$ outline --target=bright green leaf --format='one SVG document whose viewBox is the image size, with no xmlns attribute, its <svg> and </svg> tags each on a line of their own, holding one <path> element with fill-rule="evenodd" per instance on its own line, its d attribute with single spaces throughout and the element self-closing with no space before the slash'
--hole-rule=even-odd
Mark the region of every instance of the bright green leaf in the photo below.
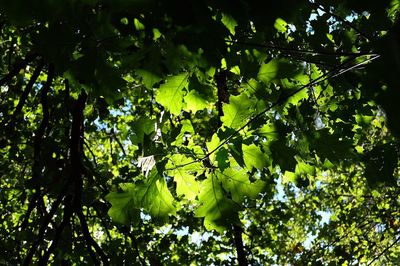
<svg viewBox="0 0 400 266">
<path fill-rule="evenodd" d="M 230 225 L 237 222 L 237 217 L 236 213 L 239 209 L 239 205 L 230 199 L 226 197 L 224 190 L 222 189 L 222 185 L 215 174 L 210 174 L 207 179 L 203 181 L 200 188 L 201 192 L 199 196 L 200 205 L 195 212 L 196 217 L 204 217 L 204 224 L 207 230 L 215 230 L 222 233 L 225 229 L 230 227 Z"/>
<path fill-rule="evenodd" d="M 143 208 L 148 213 L 157 221 L 165 221 L 170 214 L 175 214 L 175 208 L 173 204 L 174 199 L 167 186 L 164 178 L 158 175 L 157 171 L 153 170 L 148 178 L 145 179 L 143 183 L 131 184 L 125 184 L 121 185 L 123 192 L 119 193 L 113 192 L 109 193 L 106 198 L 112 205 L 109 211 L 109 215 L 117 222 L 123 223 L 138 222 L 138 218 L 139 210 Z"/>
<path fill-rule="evenodd" d="M 274 24 L 274 26 L 278 31 L 283 33 L 286 32 L 288 26 L 287 22 L 280 18 L 277 18 Z"/>
<path fill-rule="evenodd" d="M 228 127 L 235 129 L 239 128 L 245 124 L 248 119 L 251 115 L 253 111 L 252 109 L 253 105 L 252 103 L 246 94 L 243 93 L 237 96 L 231 96 L 228 104 L 223 104 L 223 110 L 224 116 L 221 117 L 222 124 Z"/>
<path fill-rule="evenodd" d="M 135 206 L 132 193 L 135 193 L 131 190 L 127 190 L 121 193 L 115 192 L 110 193 L 106 196 L 106 200 L 110 202 L 112 206 L 109 210 L 108 214 L 114 221 L 118 223 L 127 224 L 131 223 L 136 224 L 139 222 L 140 214 L 140 210 Z"/>
<path fill-rule="evenodd" d="M 149 89 L 152 89 L 154 84 L 159 83 L 157 82 L 161 81 L 161 77 L 158 75 L 150 71 L 143 69 L 140 69 L 136 70 L 136 72 L 142 79 L 142 81 L 145 87 Z"/>
<path fill-rule="evenodd" d="M 175 154 L 170 157 L 166 166 L 166 169 L 170 169 L 172 170 L 167 170 L 167 174 L 173 177 L 175 182 L 177 186 L 176 189 L 177 195 L 183 195 L 187 200 L 192 200 L 198 195 L 199 191 L 199 182 L 195 179 L 197 175 L 201 173 L 202 169 L 202 164 L 199 162 L 194 162 L 194 158 L 189 158 L 184 155 L 179 154 Z M 186 165 L 182 167 L 179 165 Z"/>
<path fill-rule="evenodd" d="M 155 97 L 157 102 L 161 104 L 174 115 L 179 115 L 183 107 L 183 99 L 184 93 L 183 89 L 188 85 L 188 73 L 183 73 L 178 75 L 171 77 L 163 84 L 162 84 L 157 92 Z"/>
<path fill-rule="evenodd" d="M 226 169 L 223 173 L 219 173 L 218 176 L 221 181 L 223 186 L 225 190 L 230 192 L 233 200 L 238 203 L 242 203 L 245 197 L 252 198 L 250 199 L 255 199 L 263 189 L 265 187 L 265 183 L 260 180 L 254 182 L 250 182 L 249 177 L 246 170 L 242 169 L 235 169 L 231 167 Z"/>
<path fill-rule="evenodd" d="M 246 166 L 250 171 L 253 167 L 259 169 L 263 168 L 266 164 L 267 161 L 264 154 L 259 147 L 254 144 L 248 145 L 243 144 L 242 146 L 243 154 L 243 158 Z"/>
<path fill-rule="evenodd" d="M 235 28 L 238 24 L 237 23 L 233 17 L 227 14 L 222 14 L 222 18 L 221 19 L 222 23 L 226 26 L 230 33 L 233 35 L 235 34 Z"/>
<path fill-rule="evenodd" d="M 258 79 L 265 83 L 267 85 L 272 81 L 295 76 L 298 71 L 298 68 L 294 64 L 287 61 L 288 60 L 274 58 L 276 59 L 273 59 L 267 63 L 262 65 L 259 71 L 258 75 Z"/>
<path fill-rule="evenodd" d="M 196 112 L 200 110 L 202 110 L 209 106 L 208 105 L 207 101 L 201 94 L 194 90 L 191 90 L 184 98 L 185 104 L 186 102 L 186 106 L 185 110 Z"/>
</svg>

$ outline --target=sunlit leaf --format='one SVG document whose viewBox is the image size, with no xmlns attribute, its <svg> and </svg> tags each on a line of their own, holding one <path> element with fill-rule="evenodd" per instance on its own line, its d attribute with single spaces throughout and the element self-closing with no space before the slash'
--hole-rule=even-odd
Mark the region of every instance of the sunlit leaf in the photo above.
<svg viewBox="0 0 400 266">
<path fill-rule="evenodd" d="M 196 217 L 204 217 L 204 226 L 209 230 L 215 230 L 219 232 L 223 232 L 229 224 L 235 223 L 237 220 L 235 213 L 239 210 L 239 205 L 230 199 L 226 197 L 225 192 L 223 191 L 221 182 L 220 182 L 215 174 L 209 174 L 207 179 L 202 182 L 200 188 L 201 192 L 199 196 L 200 205 L 196 211 Z"/>
<path fill-rule="evenodd" d="M 266 162 L 267 162 L 264 154 L 259 147 L 254 144 L 248 145 L 243 145 L 245 144 L 242 145 L 243 155 L 244 161 L 248 169 L 252 169 L 253 167 L 259 169 L 260 169 L 265 166 L 266 166 Z"/>
<path fill-rule="evenodd" d="M 244 125 L 249 118 L 253 111 L 253 105 L 247 95 L 243 93 L 237 96 L 231 96 L 228 104 L 223 104 L 223 111 L 224 115 L 221 120 L 225 126 L 236 129 Z"/>
<path fill-rule="evenodd" d="M 172 176 L 177 186 L 176 191 L 178 195 L 183 195 L 187 200 L 192 200 L 198 195 L 200 186 L 198 181 L 196 180 L 196 176 L 202 172 L 202 166 L 200 162 L 194 162 L 194 158 L 189 158 L 183 155 L 179 154 L 175 154 L 169 158 L 166 168 L 172 170 L 167 170 L 168 175 Z"/>
<path fill-rule="evenodd" d="M 233 17 L 227 14 L 222 14 L 222 18 L 221 19 L 222 23 L 226 26 L 230 33 L 233 35 L 235 34 L 235 27 L 237 26 L 237 22 L 235 21 Z"/>
<path fill-rule="evenodd" d="M 298 70 L 297 66 L 283 59 L 273 59 L 267 63 L 263 64 L 259 70 L 258 75 L 258 79 L 265 83 L 267 85 L 272 81 L 295 76 Z"/>
<path fill-rule="evenodd" d="M 242 169 L 227 168 L 226 170 L 218 174 L 219 179 L 220 179 L 225 190 L 230 192 L 234 201 L 238 203 L 242 203 L 245 197 L 251 198 L 252 199 L 256 198 L 263 189 L 266 184 L 262 181 L 258 180 L 254 182 L 250 182 L 249 177 L 246 170 Z"/>
<path fill-rule="evenodd" d="M 188 76 L 185 72 L 176 76 L 171 77 L 163 84 L 160 87 L 157 91 L 155 97 L 157 101 L 161 104 L 174 115 L 179 115 L 183 107 L 183 99 L 184 93 L 183 89 L 188 85 Z"/>
</svg>

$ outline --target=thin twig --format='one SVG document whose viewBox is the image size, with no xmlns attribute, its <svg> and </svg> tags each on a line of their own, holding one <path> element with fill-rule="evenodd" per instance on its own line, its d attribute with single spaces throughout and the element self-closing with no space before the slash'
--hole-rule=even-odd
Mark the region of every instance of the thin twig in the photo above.
<svg viewBox="0 0 400 266">
<path fill-rule="evenodd" d="M 40 60 L 30 79 L 23 92 L 16 107 L 12 116 L 15 118 L 19 113 L 22 109 L 22 108 L 25 103 L 26 99 L 27 99 L 30 92 L 37 79 L 39 76 L 44 64 L 43 60 Z"/>
<path fill-rule="evenodd" d="M 26 266 L 30 265 L 34 254 L 36 253 L 38 245 L 39 245 L 40 241 L 42 241 L 47 228 L 48 228 L 48 225 L 53 217 L 62 201 L 63 197 L 64 199 L 65 190 L 63 190 L 58 196 L 51 209 L 44 219 L 43 223 L 36 238 L 35 239 L 22 265 Z M 68 187 L 66 185 L 64 188 Z"/>
<path fill-rule="evenodd" d="M 65 206 L 63 219 L 60 225 L 57 227 L 55 235 L 50 246 L 46 251 L 43 256 L 39 261 L 38 265 L 47 265 L 50 256 L 54 251 L 57 246 L 65 227 L 67 226 L 70 221 L 72 214 L 71 202 L 68 202 L 71 204 L 67 204 L 70 206 Z"/>
<path fill-rule="evenodd" d="M 118 138 L 115 133 L 113 133 L 113 137 L 116 141 L 118 145 L 121 149 L 124 156 L 126 157 L 127 155 L 124 148 L 122 144 Z"/>
<path fill-rule="evenodd" d="M 146 265 L 146 264 L 143 260 L 140 255 L 140 250 L 139 252 L 138 244 L 134 235 L 129 231 L 126 234 L 131 240 L 135 248 L 135 250 L 137 254 L 138 259 L 141 265 Z"/>
<path fill-rule="evenodd" d="M 87 140 L 88 139 L 84 138 L 84 144 L 88 150 L 89 152 L 92 156 L 94 164 L 95 164 L 96 168 L 98 168 L 98 164 L 97 163 L 95 154 L 94 154 L 89 145 L 87 142 Z"/>
<path fill-rule="evenodd" d="M 0 86 L 2 86 L 6 83 L 10 82 L 11 81 L 13 77 L 17 76 L 21 70 L 22 69 L 23 69 L 32 61 L 39 55 L 35 54 L 28 54 L 25 58 L 16 64 L 14 66 L 12 70 L 1 79 L 0 80 Z"/>
<path fill-rule="evenodd" d="M 307 84 L 302 86 L 290 93 L 284 97 L 280 98 L 274 103 L 252 118 L 245 124 L 230 135 L 216 147 L 201 158 L 184 164 L 178 165 L 172 169 L 165 169 L 168 170 L 173 170 L 179 167 L 183 167 L 197 162 L 205 160 L 207 158 L 232 139 L 232 138 L 243 130 L 252 123 L 263 116 L 263 115 L 269 111 L 273 108 L 287 101 L 291 97 L 295 95 L 304 89 L 317 84 L 326 80 L 337 74 L 337 72 L 347 68 L 345 66 L 352 62 L 356 57 L 352 57 L 345 61 L 333 69 L 325 73 L 313 80 Z M 342 74 L 347 71 L 341 71 Z M 350 66 L 350 68 L 354 68 L 354 66 Z M 367 59 L 370 61 L 373 59 Z"/>
<path fill-rule="evenodd" d="M 345 19 L 333 13 L 322 6 L 322 5 L 314 3 L 313 5 L 316 6 L 317 9 L 319 9 L 333 17 L 344 24 L 345 25 L 350 28 L 357 32 L 358 34 L 368 41 L 370 41 L 370 39 L 366 34 L 361 31 L 351 23 Z"/>
<path fill-rule="evenodd" d="M 375 55 L 375 53 L 365 52 L 338 52 L 320 51 L 316 50 L 298 49 L 285 47 L 275 46 L 277 45 L 263 44 L 250 42 L 234 41 L 226 40 L 227 43 L 229 43 L 241 45 L 250 46 L 262 48 L 266 48 L 283 52 L 291 54 L 303 54 L 320 55 L 333 56 L 337 57 L 344 56 L 354 56 L 358 57 L 360 56 Z"/>
<path fill-rule="evenodd" d="M 397 243 L 400 241 L 400 235 L 399 235 L 392 244 L 389 245 L 380 253 L 368 263 L 368 266 L 370 265 L 378 259 L 390 249 Z"/>
<path fill-rule="evenodd" d="M 83 234 L 87 244 L 94 248 L 98 254 L 99 254 L 102 261 L 103 265 L 109 265 L 108 257 L 97 243 L 92 237 L 88 228 L 87 222 L 83 214 L 82 209 L 80 209 L 77 213 L 78 218 L 79 218 Z"/>
<path fill-rule="evenodd" d="M 95 211 L 97 214 L 97 219 L 98 217 L 106 233 L 107 237 L 111 242 L 112 238 L 109 231 L 105 220 L 104 219 L 105 216 L 101 215 L 99 210 L 94 204 L 93 207 Z"/>
</svg>

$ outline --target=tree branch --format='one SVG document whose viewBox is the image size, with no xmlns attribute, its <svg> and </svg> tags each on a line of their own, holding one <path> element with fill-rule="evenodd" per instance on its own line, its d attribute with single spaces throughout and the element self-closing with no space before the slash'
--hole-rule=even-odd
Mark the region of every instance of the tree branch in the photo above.
<svg viewBox="0 0 400 266">
<path fill-rule="evenodd" d="M 371 260 L 368 264 L 368 266 L 370 265 L 377 260 L 390 249 L 397 243 L 400 241 L 400 236 L 398 236 L 393 243 L 387 246 L 384 250 Z"/>
<path fill-rule="evenodd" d="M 333 17 L 337 20 L 341 22 L 346 26 L 352 29 L 358 33 L 361 36 L 368 41 L 370 41 L 370 37 L 369 37 L 364 33 L 362 32 L 356 27 L 351 23 L 345 19 L 333 13 L 322 6 L 322 5 L 314 3 L 313 5 L 318 9 L 319 9 Z"/>
<path fill-rule="evenodd" d="M 14 119 L 20 112 L 29 94 L 41 71 L 44 65 L 44 64 L 43 60 L 40 60 L 29 81 L 25 88 L 14 111 L 13 115 Z"/>
<path fill-rule="evenodd" d="M 237 254 L 238 265 L 241 266 L 246 266 L 248 265 L 247 256 L 244 246 L 243 242 L 242 233 L 242 228 L 239 226 L 234 224 L 233 226 L 233 230 L 235 246 Z"/>
<path fill-rule="evenodd" d="M 65 227 L 70 223 L 70 221 L 73 211 L 72 212 L 72 207 L 71 198 L 69 197 L 68 196 L 64 202 L 69 202 L 69 204 L 65 204 L 64 214 L 63 219 L 60 225 L 57 227 L 55 235 L 49 248 L 47 249 L 42 258 L 40 258 L 38 265 L 46 265 L 48 264 L 48 260 L 50 256 L 54 251 L 58 244 L 59 240 L 60 240 Z"/>
<path fill-rule="evenodd" d="M 109 265 L 108 258 L 107 256 L 101 248 L 97 243 L 92 237 L 88 228 L 88 226 L 85 218 L 83 214 L 82 209 L 80 209 L 77 213 L 78 218 L 79 218 L 83 234 L 87 244 L 94 248 L 99 255 L 100 255 L 103 265 Z"/>
<path fill-rule="evenodd" d="M 0 86 L 2 86 L 7 83 L 11 81 L 13 77 L 17 76 L 19 72 L 23 69 L 32 61 L 38 56 L 37 54 L 33 53 L 34 54 L 29 54 L 22 60 L 14 65 L 13 69 L 6 75 L 2 78 L 0 80 Z"/>
<path fill-rule="evenodd" d="M 36 190 L 34 195 L 30 202 L 24 219 L 21 225 L 21 229 L 26 227 L 31 213 L 36 206 L 36 202 L 40 197 L 40 184 L 38 180 L 41 173 L 41 163 L 40 153 L 42 140 L 44 136 L 45 130 L 48 124 L 49 116 L 48 110 L 47 95 L 52 83 L 54 73 L 54 69 L 51 64 L 49 67 L 47 80 L 41 91 L 41 103 L 43 111 L 43 118 L 35 134 L 34 143 L 34 150 L 32 172 L 32 182 L 34 182 L 35 188 Z M 42 68 L 36 68 L 35 73 L 37 69 L 39 73 L 36 73 L 38 76 Z M 29 83 L 35 83 L 32 78 Z M 36 81 L 36 77 L 34 80 Z M 30 85 L 28 84 L 27 87 Z"/>
<path fill-rule="evenodd" d="M 34 254 L 35 254 L 39 245 L 40 241 L 42 241 L 47 228 L 52 218 L 56 212 L 64 197 L 65 192 L 65 188 L 58 196 L 51 209 L 44 219 L 43 223 L 36 238 L 35 239 L 22 265 L 26 266 L 30 265 Z M 68 187 L 66 185 L 64 188 Z"/>
<path fill-rule="evenodd" d="M 253 117 L 241 127 L 231 134 L 216 147 L 210 151 L 201 158 L 192 161 L 184 164 L 178 165 L 172 169 L 165 169 L 168 170 L 172 170 L 192 164 L 198 162 L 205 160 L 212 154 L 218 150 L 224 145 L 248 126 L 252 123 L 259 119 L 269 111 L 273 108 L 279 105 L 284 103 L 291 97 L 295 95 L 304 89 L 322 82 L 328 79 L 342 74 L 350 70 L 355 68 L 355 66 L 347 66 L 357 57 L 352 57 L 337 66 L 333 69 L 321 75 L 307 84 L 302 86 L 288 94 L 283 97 L 280 97 L 277 101 L 273 103 L 268 107 Z M 366 62 L 371 61 L 379 57 L 380 56 L 376 56 L 370 59 L 366 59 L 366 60 L 356 65 L 357 66 Z"/>
<path fill-rule="evenodd" d="M 375 55 L 375 53 L 365 52 L 332 52 L 326 51 L 312 50 L 282 47 L 270 44 L 263 44 L 250 42 L 236 41 L 232 41 L 226 40 L 227 43 L 229 43 L 247 46 L 257 47 L 262 48 L 266 48 L 279 51 L 283 53 L 290 54 L 301 54 L 320 55 L 333 56 L 337 57 L 344 56 L 355 56 L 359 57 L 360 56 Z"/>
<path fill-rule="evenodd" d="M 215 75 L 215 79 L 217 84 L 217 90 L 218 100 L 217 104 L 218 114 L 218 127 L 221 127 L 222 125 L 221 117 L 224 115 L 222 107 L 224 103 L 229 103 L 230 94 L 228 90 L 227 79 L 228 81 L 228 71 L 222 70 Z M 238 266 L 246 266 L 248 265 L 246 252 L 245 251 L 242 236 L 242 230 L 240 226 L 236 224 L 232 224 L 233 234 L 233 241 L 234 241 L 237 254 Z"/>
</svg>

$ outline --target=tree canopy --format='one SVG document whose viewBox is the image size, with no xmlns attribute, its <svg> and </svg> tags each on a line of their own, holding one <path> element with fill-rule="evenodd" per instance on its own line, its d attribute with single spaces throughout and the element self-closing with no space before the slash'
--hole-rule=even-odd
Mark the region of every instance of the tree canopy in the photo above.
<svg viewBox="0 0 400 266">
<path fill-rule="evenodd" d="M 63 0 L 1 1 L 0 6 L 0 265 L 7 265 L 380 265 L 400 265 L 400 203 L 399 190 L 400 122 L 400 39 L 399 0 L 363 1 L 291 0 L 273 1 L 247 1 Z"/>
</svg>

